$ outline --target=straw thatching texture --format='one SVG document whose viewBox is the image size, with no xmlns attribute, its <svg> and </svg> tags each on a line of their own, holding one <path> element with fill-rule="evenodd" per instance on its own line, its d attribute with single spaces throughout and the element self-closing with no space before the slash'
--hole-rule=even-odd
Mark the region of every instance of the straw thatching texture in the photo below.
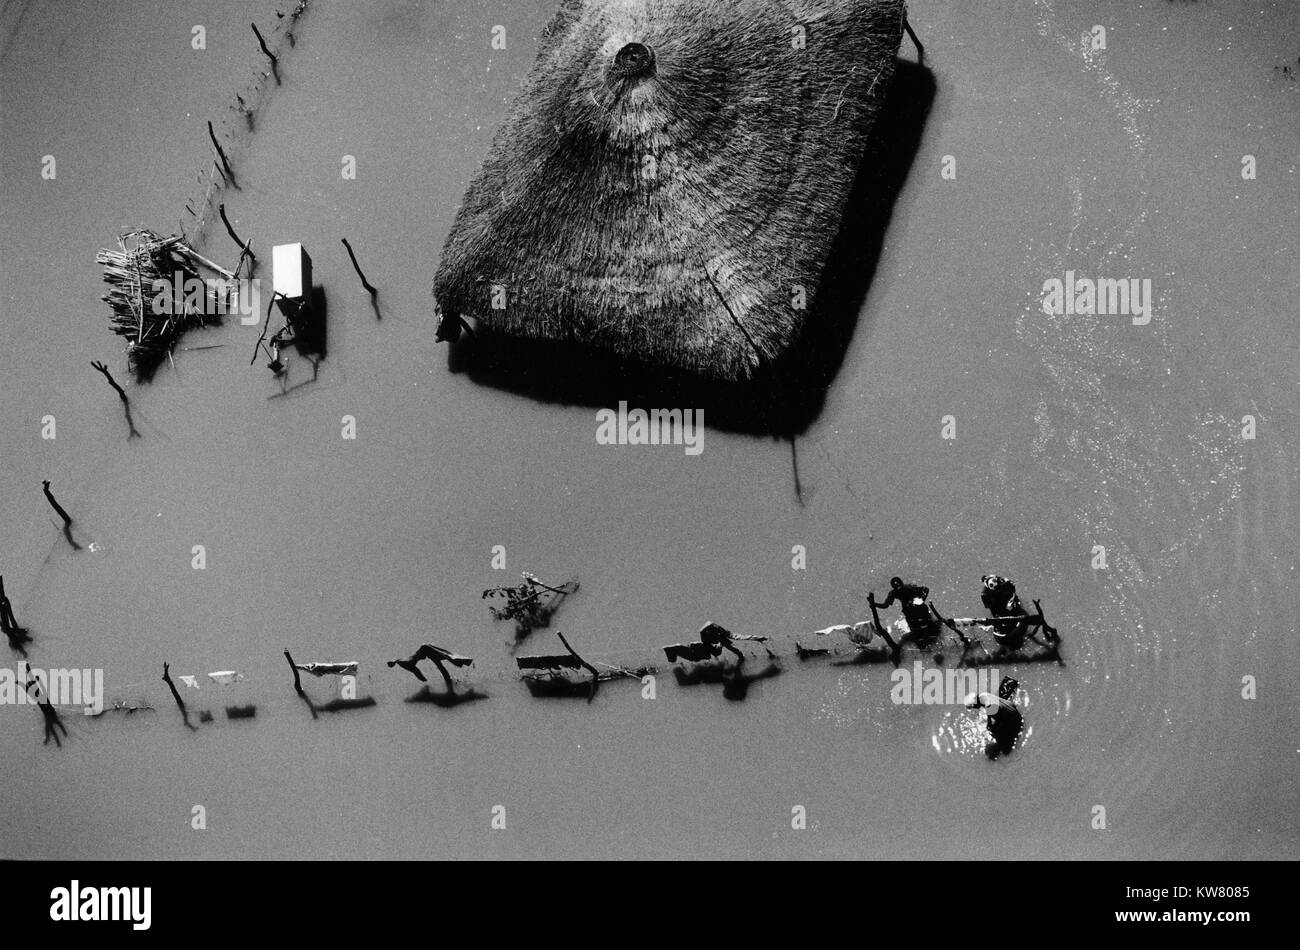
<svg viewBox="0 0 1300 950">
<path fill-rule="evenodd" d="M 565 0 L 541 39 L 537 61 L 465 200 L 445 246 L 433 293 L 444 318 L 471 315 L 492 331 L 515 336 L 583 344 L 637 360 L 727 381 L 749 380 L 797 339 L 815 295 L 871 126 L 889 86 L 903 29 L 903 0 Z M 794 306 L 797 288 L 804 288 L 808 310 Z M 806 31 L 806 48 L 797 47 L 797 26 Z"/>
<path fill-rule="evenodd" d="M 95 260 L 104 267 L 104 279 L 110 289 L 102 298 L 112 309 L 112 327 L 115 333 L 126 337 L 130 366 L 139 381 L 150 378 L 159 364 L 172 350 L 176 341 L 187 328 L 205 325 L 209 321 L 204 313 L 193 311 L 180 300 L 173 313 L 159 313 L 152 305 L 155 297 L 154 282 L 161 280 L 171 287 L 179 273 L 182 283 L 199 275 L 181 252 L 185 242 L 177 236 L 162 237 L 146 229 L 119 236 L 117 250 L 101 250 Z"/>
<path fill-rule="evenodd" d="M 163 359 L 168 358 L 180 337 L 190 329 L 221 323 L 221 312 L 229 305 L 227 300 L 218 301 L 216 291 L 206 285 L 199 306 L 186 292 L 186 284 L 191 281 L 203 282 L 197 267 L 202 266 L 229 280 L 235 276 L 197 253 L 177 235 L 163 237 L 147 229 L 138 229 L 119 236 L 117 250 L 104 249 L 97 254 L 96 261 L 102 265 L 109 290 L 101 299 L 110 305 L 112 331 L 126 338 L 129 366 L 139 382 L 150 379 Z M 160 308 L 157 304 L 164 303 L 163 291 L 171 300 L 169 308 Z"/>
</svg>

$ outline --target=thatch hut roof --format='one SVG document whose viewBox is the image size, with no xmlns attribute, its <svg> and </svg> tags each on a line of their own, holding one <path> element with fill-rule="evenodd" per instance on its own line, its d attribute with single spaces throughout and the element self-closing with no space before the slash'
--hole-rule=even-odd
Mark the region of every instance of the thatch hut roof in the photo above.
<svg viewBox="0 0 1300 950">
<path fill-rule="evenodd" d="M 445 247 L 433 290 L 443 317 L 472 316 L 493 333 L 589 345 L 627 358 L 727 381 L 748 380 L 797 340 L 812 303 L 873 122 L 891 80 L 903 30 L 904 0 L 566 0 L 542 36 L 537 62 L 465 199 Z M 801 287 L 808 307 L 797 306 Z"/>
</svg>

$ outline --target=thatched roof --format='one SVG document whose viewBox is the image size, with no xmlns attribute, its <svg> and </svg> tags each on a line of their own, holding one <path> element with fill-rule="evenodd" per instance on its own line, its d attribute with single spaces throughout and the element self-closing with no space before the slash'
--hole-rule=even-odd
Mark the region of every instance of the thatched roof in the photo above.
<svg viewBox="0 0 1300 950">
<path fill-rule="evenodd" d="M 434 293 L 443 317 L 472 316 L 489 330 L 513 336 L 584 344 L 641 361 L 731 381 L 747 380 L 795 341 L 810 310 L 872 123 L 890 83 L 903 30 L 904 4 L 901 0 L 566 0 L 542 37 L 537 62 L 457 216 L 436 275 Z M 505 289 L 504 309 L 492 308 L 497 287 Z M 798 286 L 804 289 L 808 310 L 794 306 Z"/>
</svg>

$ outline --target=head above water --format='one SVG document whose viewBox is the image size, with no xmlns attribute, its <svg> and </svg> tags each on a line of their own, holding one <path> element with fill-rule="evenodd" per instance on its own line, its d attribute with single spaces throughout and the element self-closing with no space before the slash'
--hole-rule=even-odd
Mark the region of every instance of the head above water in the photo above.
<svg viewBox="0 0 1300 950">
<path fill-rule="evenodd" d="M 903 587 L 903 582 L 900 577 L 895 576 L 890 579 L 890 584 L 891 588 L 897 589 Z"/>
</svg>

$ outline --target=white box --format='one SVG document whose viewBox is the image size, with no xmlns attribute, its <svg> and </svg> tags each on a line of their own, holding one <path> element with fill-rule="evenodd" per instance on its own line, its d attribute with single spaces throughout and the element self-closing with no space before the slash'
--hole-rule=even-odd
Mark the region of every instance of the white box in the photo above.
<svg viewBox="0 0 1300 950">
<path fill-rule="evenodd" d="M 310 293 L 312 285 L 312 261 L 300 242 L 273 246 L 273 289 L 276 294 L 295 300 L 305 299 Z"/>
</svg>

